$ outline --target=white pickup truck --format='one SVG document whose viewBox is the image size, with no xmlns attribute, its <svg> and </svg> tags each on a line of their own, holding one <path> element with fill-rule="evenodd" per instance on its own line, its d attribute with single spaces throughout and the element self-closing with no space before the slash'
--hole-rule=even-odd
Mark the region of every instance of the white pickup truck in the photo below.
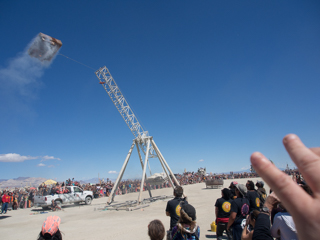
<svg viewBox="0 0 320 240">
<path fill-rule="evenodd" d="M 66 188 L 68 189 L 69 193 L 40 196 L 35 196 L 34 199 L 34 206 L 37 207 L 48 208 L 51 204 L 53 199 L 57 205 L 61 207 L 62 204 L 67 204 L 74 203 L 78 204 L 82 202 L 83 202 L 88 205 L 91 204 L 93 197 L 93 192 L 91 191 L 82 191 L 84 190 L 77 186 L 67 186 Z"/>
</svg>

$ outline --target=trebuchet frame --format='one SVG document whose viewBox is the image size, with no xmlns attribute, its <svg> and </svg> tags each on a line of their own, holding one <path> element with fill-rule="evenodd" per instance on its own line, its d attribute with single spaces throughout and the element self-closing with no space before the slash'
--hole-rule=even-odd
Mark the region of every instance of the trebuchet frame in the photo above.
<svg viewBox="0 0 320 240">
<path fill-rule="evenodd" d="M 140 153 L 139 145 L 137 139 L 134 139 L 126 158 L 120 171 L 116 181 L 113 187 L 110 195 L 107 202 L 109 204 L 111 204 L 114 200 L 115 195 L 123 176 L 132 153 L 134 146 L 136 146 L 138 153 L 142 169 L 143 169 L 142 178 L 140 186 L 140 190 L 138 198 L 138 202 L 140 205 L 142 196 L 143 188 L 146 178 L 146 171 L 149 158 L 148 154 L 149 152 L 148 150 L 146 152 L 144 164 Z M 157 157 L 158 158 L 165 173 L 173 189 L 176 186 L 181 186 L 175 177 L 166 161 L 158 148 L 152 137 L 148 137 L 147 142 L 147 149 L 149 149 L 152 146 L 156 153 Z M 148 189 L 150 197 L 152 197 L 150 189 Z M 174 180 L 175 185 L 173 184 L 172 179 Z M 171 174 L 172 180 L 170 177 Z"/>
<path fill-rule="evenodd" d="M 131 131 L 135 137 L 122 167 L 120 171 L 114 186 L 110 195 L 108 199 L 108 205 L 114 200 L 115 195 L 120 183 L 128 163 L 133 150 L 134 146 L 136 146 L 143 171 L 142 178 L 140 186 L 140 191 L 138 199 L 138 203 L 141 204 L 141 197 L 143 190 L 144 183 L 146 179 L 146 169 L 149 162 L 149 158 L 158 158 L 161 164 L 162 168 L 167 176 L 171 184 L 172 188 L 174 188 L 173 179 L 176 186 L 180 186 L 178 182 L 171 170 L 154 141 L 153 137 L 149 136 L 148 131 L 144 131 L 132 110 L 127 102 L 113 78 L 108 69 L 104 66 L 95 72 L 100 84 L 103 86 L 122 117 Z M 144 153 L 145 157 L 144 164 L 142 159 L 140 150 Z M 150 189 L 148 189 L 150 197 L 152 197 Z"/>
</svg>

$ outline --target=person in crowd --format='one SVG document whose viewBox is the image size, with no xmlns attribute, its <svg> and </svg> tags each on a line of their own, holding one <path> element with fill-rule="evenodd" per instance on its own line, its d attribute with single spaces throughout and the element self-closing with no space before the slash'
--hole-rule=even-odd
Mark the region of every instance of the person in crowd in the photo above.
<svg viewBox="0 0 320 240">
<path fill-rule="evenodd" d="M 1 214 L 5 214 L 7 213 L 8 205 L 10 201 L 10 199 L 7 192 L 5 190 L 2 197 L 2 210 Z"/>
<path fill-rule="evenodd" d="M 195 208 L 191 205 L 185 202 L 182 202 L 178 205 L 180 205 L 180 218 L 176 226 L 174 226 L 171 233 L 172 239 L 173 240 L 198 240 L 200 237 L 200 228 L 196 223 L 196 212 Z"/>
<path fill-rule="evenodd" d="M 284 208 L 284 211 L 280 212 L 279 212 L 275 215 L 273 220 L 273 224 L 271 228 L 271 233 L 272 237 L 282 240 L 298 240 L 297 231 L 292 217 Z"/>
<path fill-rule="evenodd" d="M 165 230 L 164 226 L 160 220 L 156 219 L 156 220 L 151 221 L 148 226 L 148 234 L 150 238 L 150 240 L 163 240 L 165 235 Z"/>
<path fill-rule="evenodd" d="M 273 220 L 273 224 L 271 228 L 271 233 L 273 237 L 283 240 L 296 240 L 298 239 L 297 232 L 292 216 L 287 211 L 280 201 L 278 205 L 280 209 L 274 216 Z M 311 190 L 309 186 L 307 185 L 300 185 L 305 191 L 307 193 L 311 196 L 313 195 Z"/>
<path fill-rule="evenodd" d="M 247 192 L 246 197 L 249 201 L 250 205 L 249 212 L 253 211 L 254 210 L 260 210 L 260 197 L 256 190 L 254 189 L 254 185 L 253 181 L 248 180 L 246 184 Z"/>
<path fill-rule="evenodd" d="M 59 229 L 60 224 L 61 220 L 58 216 L 50 216 L 48 217 L 47 217 L 42 226 L 42 229 L 37 239 L 38 240 L 49 240 L 47 239 L 54 240 L 62 240 L 62 235 Z"/>
<path fill-rule="evenodd" d="M 270 232 L 270 223 L 269 214 L 267 213 L 261 213 L 257 210 L 253 210 L 247 217 L 245 226 L 242 232 L 241 239 L 242 240 L 273 240 L 273 239 Z M 250 231 L 249 225 L 252 227 Z"/>
<path fill-rule="evenodd" d="M 62 193 L 65 194 L 69 193 L 68 189 L 65 187 L 62 188 Z"/>
<path fill-rule="evenodd" d="M 228 240 L 232 240 L 232 233 L 229 231 L 227 231 L 227 227 L 230 215 L 231 205 L 232 200 L 231 196 L 232 196 L 230 189 L 225 188 L 221 191 L 222 197 L 216 200 L 215 207 L 215 211 L 217 228 L 216 232 L 217 238 L 218 240 L 222 240 L 223 232 L 226 231 L 228 239 Z"/>
<path fill-rule="evenodd" d="M 239 183 L 236 181 L 232 181 L 230 184 L 229 188 L 231 192 L 232 196 L 231 197 L 232 199 L 236 198 L 236 192 L 235 194 L 236 185 Z"/>
<path fill-rule="evenodd" d="M 33 190 L 30 190 L 29 194 L 29 198 L 28 198 L 32 203 L 34 200 L 34 194 Z"/>
<path fill-rule="evenodd" d="M 62 210 L 60 206 L 58 206 L 56 202 L 53 200 L 52 199 L 51 205 L 51 209 L 52 211 L 56 211 L 58 208 L 58 210 Z"/>
<path fill-rule="evenodd" d="M 57 191 L 55 186 L 54 186 L 51 188 L 50 195 L 52 195 L 56 194 L 56 190 Z"/>
<path fill-rule="evenodd" d="M 184 197 L 183 199 L 182 197 L 183 193 L 183 189 L 181 186 L 177 186 L 176 188 L 175 186 L 173 193 L 175 198 L 167 202 L 166 210 L 166 215 L 169 216 L 170 216 L 170 228 L 167 234 L 167 238 L 169 238 L 170 240 L 171 233 L 170 233 L 175 225 L 176 225 L 180 217 L 180 202 L 185 201 Z"/>
<path fill-rule="evenodd" d="M 299 239 L 314 240 L 318 240 L 320 235 L 320 217 L 319 219 L 320 210 L 320 148 L 307 148 L 302 142 L 296 134 L 290 134 L 284 137 L 283 142 L 284 145 L 291 158 L 298 168 L 301 173 L 304 177 L 306 182 L 309 186 L 313 193 L 312 197 L 307 193 L 287 175 L 275 167 L 263 154 L 256 152 L 251 155 L 251 162 L 255 170 L 274 191 L 281 201 L 283 205 L 291 214 L 296 226 Z"/>
<path fill-rule="evenodd" d="M 3 193 L 0 189 L 0 202 L 1 210 L 2 208 L 2 199 Z M 2 210 L 1 211 L 2 214 Z"/>
<path fill-rule="evenodd" d="M 257 181 L 256 185 L 257 189 L 257 193 L 259 194 L 260 200 L 260 206 L 264 206 L 263 205 L 265 201 L 267 196 L 266 191 L 264 187 L 264 182 L 262 181 Z"/>
<path fill-rule="evenodd" d="M 234 240 L 240 240 L 241 238 L 242 230 L 242 226 L 241 225 L 244 220 L 245 222 L 246 217 L 249 213 L 249 209 L 250 205 L 249 201 L 245 197 L 247 192 L 247 188 L 242 184 L 237 184 L 236 187 L 235 191 L 237 198 L 232 201 L 231 206 L 231 210 L 229 219 L 227 227 L 227 232 L 228 230 L 229 232 L 232 227 L 233 239 Z"/>
<path fill-rule="evenodd" d="M 18 202 L 17 195 L 14 195 L 13 199 L 12 208 L 13 210 L 17 210 L 18 208 Z"/>
</svg>

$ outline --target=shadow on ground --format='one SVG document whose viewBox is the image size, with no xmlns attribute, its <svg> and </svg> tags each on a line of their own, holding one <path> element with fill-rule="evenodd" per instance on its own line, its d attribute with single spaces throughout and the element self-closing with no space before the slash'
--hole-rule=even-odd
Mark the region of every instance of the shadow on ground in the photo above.
<svg viewBox="0 0 320 240">
<path fill-rule="evenodd" d="M 224 188 L 202 188 L 202 190 L 210 190 L 221 189 L 222 190 Z"/>
<path fill-rule="evenodd" d="M 213 234 L 206 234 L 205 237 L 211 239 L 217 239 L 216 233 L 211 231 L 212 230 L 209 230 L 207 231 Z M 222 239 L 228 239 L 226 235 L 225 237 L 223 234 Z"/>
<path fill-rule="evenodd" d="M 74 208 L 78 208 L 86 206 L 90 206 L 91 205 L 81 204 L 69 204 L 65 205 L 62 205 L 61 208 L 63 209 Z M 39 207 L 31 209 L 31 211 L 39 212 L 46 211 L 51 211 L 51 207 L 45 208 L 43 209 L 42 207 Z"/>
</svg>

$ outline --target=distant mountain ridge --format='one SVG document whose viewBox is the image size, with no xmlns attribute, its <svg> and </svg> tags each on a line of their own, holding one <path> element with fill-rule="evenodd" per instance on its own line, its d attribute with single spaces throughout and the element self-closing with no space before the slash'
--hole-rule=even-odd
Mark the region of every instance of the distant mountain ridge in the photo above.
<svg viewBox="0 0 320 240">
<path fill-rule="evenodd" d="M 13 178 L 12 180 L 19 180 L 17 181 L 25 180 L 31 177 L 17 177 L 19 178 Z M 11 179 L 0 179 L 0 182 L 7 181 Z"/>
<path fill-rule="evenodd" d="M 19 177 L 17 178 L 13 178 L 13 180 L 19 180 L 17 181 L 25 180 L 31 177 Z"/>
<path fill-rule="evenodd" d="M 43 182 L 47 180 L 46 178 L 42 178 L 26 177 L 18 177 L 18 178 L 0 181 L 0 189 L 12 188 L 27 187 L 37 187 Z"/>
</svg>

